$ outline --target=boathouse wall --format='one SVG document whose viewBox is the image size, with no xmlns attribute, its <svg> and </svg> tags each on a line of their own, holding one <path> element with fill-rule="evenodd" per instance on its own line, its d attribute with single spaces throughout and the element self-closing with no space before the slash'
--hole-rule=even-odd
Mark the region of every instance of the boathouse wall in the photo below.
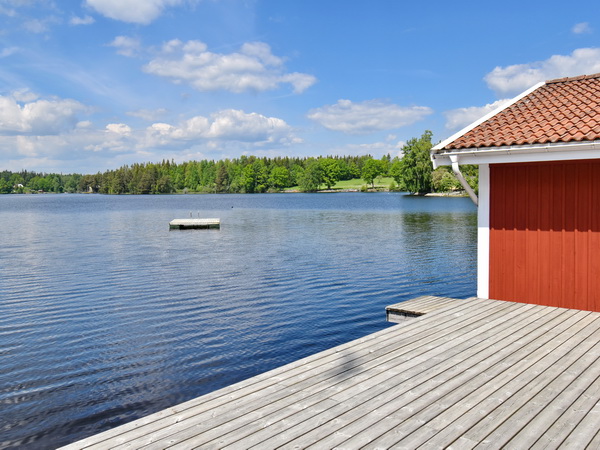
<svg viewBox="0 0 600 450">
<path fill-rule="evenodd" d="M 490 164 L 489 186 L 489 298 L 585 310 L 600 311 L 600 160 L 581 160 L 577 161 L 558 161 L 527 163 Z"/>
</svg>

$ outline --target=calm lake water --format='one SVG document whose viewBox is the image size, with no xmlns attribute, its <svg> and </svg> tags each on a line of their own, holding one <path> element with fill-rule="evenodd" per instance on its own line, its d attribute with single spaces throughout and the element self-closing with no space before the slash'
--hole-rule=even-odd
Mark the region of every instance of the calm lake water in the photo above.
<svg viewBox="0 0 600 450">
<path fill-rule="evenodd" d="M 385 306 L 421 295 L 468 297 L 476 293 L 476 207 L 466 198 L 419 198 L 396 193 L 134 196 L 69 195 L 2 195 L 0 204 L 0 447 L 54 448 L 116 426 L 389 326 L 385 321 Z M 221 218 L 221 230 L 169 231 L 169 220 L 196 216 Z"/>
</svg>

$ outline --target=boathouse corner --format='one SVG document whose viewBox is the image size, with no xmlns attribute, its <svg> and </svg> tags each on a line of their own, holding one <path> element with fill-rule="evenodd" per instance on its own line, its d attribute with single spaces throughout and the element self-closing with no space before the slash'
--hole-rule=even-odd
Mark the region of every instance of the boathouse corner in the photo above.
<svg viewBox="0 0 600 450">
<path fill-rule="evenodd" d="M 431 152 L 434 167 L 451 164 L 456 172 L 460 173 L 460 164 L 475 164 L 479 166 L 478 218 L 478 273 L 477 294 L 479 298 L 503 300 L 600 312 L 600 73 L 552 80 L 537 84 L 512 100 L 434 147 Z"/>
</svg>

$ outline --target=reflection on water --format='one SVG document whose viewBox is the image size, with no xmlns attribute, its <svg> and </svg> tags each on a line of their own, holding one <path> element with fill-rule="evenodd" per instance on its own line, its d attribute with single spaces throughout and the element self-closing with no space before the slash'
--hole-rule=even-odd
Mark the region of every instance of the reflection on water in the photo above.
<svg viewBox="0 0 600 450">
<path fill-rule="evenodd" d="M 0 263 L 0 447 L 51 448 L 74 441 L 388 326 L 385 322 L 384 306 L 424 294 L 464 297 L 475 295 L 476 210 L 467 198 L 416 198 L 393 193 L 324 195 L 99 196 L 71 195 L 0 196 L 0 226 L 3 230 Z M 177 217 L 189 217 L 190 213 L 222 218 L 222 230 L 169 231 L 167 222 Z"/>
</svg>

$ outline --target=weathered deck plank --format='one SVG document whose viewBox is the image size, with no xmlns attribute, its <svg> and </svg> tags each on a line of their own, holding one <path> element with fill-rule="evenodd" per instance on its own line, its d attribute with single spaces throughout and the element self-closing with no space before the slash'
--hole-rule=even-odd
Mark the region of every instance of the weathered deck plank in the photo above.
<svg viewBox="0 0 600 450">
<path fill-rule="evenodd" d="M 444 341 L 447 335 L 453 331 L 455 327 L 462 328 L 488 315 L 491 308 L 501 312 L 516 304 L 489 302 L 481 307 L 466 311 L 455 317 L 446 316 L 446 328 L 435 330 L 415 322 L 411 328 L 413 332 L 398 336 L 394 339 L 386 339 L 368 346 L 358 346 L 347 353 L 343 351 L 333 354 L 328 358 L 319 361 L 319 365 L 313 368 L 309 363 L 298 371 L 287 373 L 277 380 L 282 384 L 294 387 L 294 392 L 301 392 L 295 396 L 291 395 L 287 400 L 290 405 L 294 405 L 305 388 L 310 390 L 319 396 L 310 411 L 314 411 L 319 405 L 318 401 L 328 402 L 333 393 L 342 390 L 345 386 L 340 384 L 345 381 L 352 386 L 362 381 L 361 374 L 354 369 L 358 366 L 371 377 L 375 373 L 370 361 L 375 361 L 377 365 L 382 365 L 389 359 L 397 356 L 389 352 L 397 347 L 397 352 L 404 353 L 414 352 L 417 347 L 426 345 L 439 352 L 444 351 L 435 343 Z M 234 416 L 238 417 L 243 421 L 247 420 L 246 416 L 250 411 L 240 409 L 238 405 L 225 415 L 220 415 L 205 426 L 189 427 L 182 421 L 168 430 L 172 433 L 157 440 L 158 434 L 153 434 L 144 438 L 153 440 L 153 448 L 159 448 L 185 441 L 187 445 L 199 445 L 205 430 L 213 435 Z M 275 408 L 273 401 L 279 400 L 278 395 L 268 399 L 266 406 L 254 400 L 249 406 L 263 412 Z M 276 427 L 281 427 L 290 420 L 282 420 Z M 379 371 L 384 371 L 388 367 L 382 367 Z M 268 429 L 269 434 L 275 429 Z"/>
<path fill-rule="evenodd" d="M 489 441 L 490 435 L 496 428 L 501 427 L 505 429 L 504 423 L 523 406 L 527 407 L 528 403 L 541 391 L 543 391 L 556 375 L 557 370 L 567 370 L 572 363 L 583 353 L 589 349 L 585 340 L 576 339 L 568 346 L 562 346 L 561 350 L 567 353 L 555 350 L 550 352 L 520 376 L 506 385 L 494 395 L 485 400 L 489 402 L 495 400 L 501 402 L 481 420 L 464 434 L 465 438 L 478 442 Z M 534 418 L 533 413 L 530 419 Z"/>
<path fill-rule="evenodd" d="M 479 358 L 475 357 L 475 361 L 465 360 L 456 370 L 441 374 L 435 380 L 440 383 L 418 391 L 416 396 L 407 396 L 406 403 L 398 396 L 381 410 L 387 417 L 366 433 L 355 434 L 354 438 L 346 443 L 349 447 L 368 444 L 385 446 L 393 444 L 419 429 L 421 425 L 428 424 L 428 429 L 434 427 L 436 423 L 430 423 L 438 414 L 446 412 L 451 415 L 464 413 L 463 408 L 456 410 L 451 407 L 457 399 L 465 398 L 469 394 L 487 399 L 487 384 L 493 382 L 496 377 L 510 377 L 511 373 L 507 373 L 507 369 L 515 366 L 511 363 L 529 356 L 538 345 L 534 340 L 543 335 L 548 341 L 552 339 L 550 332 L 558 326 L 569 326 L 563 314 L 558 314 L 544 324 L 538 324 L 536 335 L 528 335 L 527 327 L 519 332 L 514 332 L 512 338 L 516 338 L 512 343 L 510 339 L 501 343 L 500 347 L 494 346 L 486 348 Z M 468 400 L 465 406 L 470 407 Z"/>
<path fill-rule="evenodd" d="M 444 386 L 446 390 L 452 391 L 458 387 L 472 383 L 475 375 L 480 373 L 481 369 L 492 364 L 495 358 L 500 359 L 506 356 L 502 352 L 506 353 L 510 351 L 510 342 L 522 338 L 518 330 L 527 325 L 527 320 L 518 325 L 514 324 L 505 328 L 491 329 L 490 334 L 480 336 L 479 343 L 471 348 L 470 355 L 458 363 L 451 354 L 447 359 L 438 361 L 435 367 L 427 368 L 426 376 L 416 377 L 409 377 L 412 383 L 396 383 L 399 388 L 392 387 L 385 397 L 381 397 L 382 405 L 376 405 L 377 416 L 363 410 L 355 411 L 357 418 L 351 417 L 348 426 L 336 429 L 336 436 L 322 439 L 319 444 L 324 443 L 327 447 L 340 444 L 342 435 L 350 436 L 361 435 L 361 444 L 364 445 L 377 436 L 372 428 L 384 417 L 390 417 L 391 422 L 398 423 L 394 416 L 403 407 L 435 391 L 437 396 L 440 392 L 440 386 Z M 556 323 L 563 319 L 555 315 L 547 318 Z M 529 319 L 533 321 L 539 318 L 533 315 Z M 539 327 L 541 333 L 547 328 Z M 362 433 L 369 428 L 371 433 Z"/>
<path fill-rule="evenodd" d="M 548 421 L 551 425 L 542 435 L 538 436 L 538 440 L 530 447 L 533 449 L 544 449 L 557 448 L 569 436 L 574 424 L 579 424 L 587 417 L 591 416 L 591 412 L 597 403 L 597 399 L 600 398 L 600 379 L 597 375 L 595 380 L 591 383 L 587 390 L 581 394 L 577 400 L 569 407 L 564 410 L 559 419 L 554 422 Z M 571 398 L 569 391 L 562 392 L 566 397 Z M 542 420 L 539 415 L 535 420 Z"/>
<path fill-rule="evenodd" d="M 340 365 L 338 360 L 346 358 L 344 351 L 332 353 L 329 358 L 323 358 L 319 361 L 319 365 L 312 369 L 309 362 L 298 370 L 286 372 L 285 376 L 272 376 L 281 383 L 292 385 L 296 385 L 296 391 L 312 386 L 313 390 L 318 391 L 318 382 L 323 382 L 325 387 L 329 386 L 327 379 L 336 376 L 339 382 L 343 378 L 350 378 L 354 384 L 361 380 L 352 370 L 355 365 L 368 366 L 368 361 L 360 361 L 344 360 L 344 364 Z M 175 425 L 170 427 L 168 431 L 171 435 L 178 430 L 184 430 L 177 436 L 172 436 L 167 439 L 163 431 L 154 432 L 150 434 L 141 434 L 146 441 L 155 441 L 157 447 L 161 445 L 173 444 L 182 439 L 187 439 L 190 434 L 203 432 L 201 428 L 197 427 L 189 429 L 184 421 L 188 417 L 194 417 L 194 413 L 191 409 L 187 414 L 178 416 L 179 422 Z M 387 338 L 381 340 L 377 345 L 371 343 L 363 349 L 370 360 L 384 353 L 389 353 L 395 340 Z M 413 342 L 419 339 L 426 343 L 425 336 L 432 333 L 429 327 L 418 326 L 415 322 L 414 330 L 421 329 L 421 333 L 409 334 L 407 345 L 402 346 L 403 352 L 408 352 L 414 349 Z M 233 413 L 243 417 L 251 411 L 240 409 L 240 404 L 233 403 L 230 409 Z M 271 395 L 268 407 L 273 408 L 273 403 L 279 401 L 279 396 L 273 394 L 273 390 L 268 390 L 264 393 Z M 489 302 L 486 308 L 508 308 L 511 304 L 493 302 Z M 464 326 L 465 321 L 464 317 L 454 319 L 458 325 Z M 486 314 L 475 308 L 467 313 L 471 314 Z M 359 345 L 351 351 L 353 355 L 363 348 Z M 254 400 L 250 405 L 254 408 L 261 406 Z M 332 368 L 328 371 L 324 370 L 326 362 Z M 211 432 L 218 428 L 213 420 Z M 288 398 L 289 403 L 294 404 L 296 398 Z M 332 394 L 324 393 L 324 398 L 328 398 Z M 221 416 L 221 421 L 225 421 L 229 417 Z M 395 339 L 408 339 L 398 335 Z M 166 438 L 162 441 L 156 441 L 158 438 Z M 379 359 L 378 364 L 382 363 L 383 359 Z M 442 332 L 447 334 L 448 330 Z M 301 385 L 297 383 L 305 382 Z M 157 426 L 156 422 L 153 426 Z"/>
<path fill-rule="evenodd" d="M 597 427 L 600 411 L 600 314 L 549 307 L 479 299 L 459 300 L 423 297 L 406 303 L 413 312 L 430 311 L 421 316 L 357 340 L 290 364 L 229 387 L 75 443 L 66 448 L 311 448 L 365 448 L 405 447 L 440 448 L 451 444 L 457 448 L 481 448 L 520 447 L 578 448 L 598 441 Z"/>
<path fill-rule="evenodd" d="M 427 426 L 412 433 L 409 439 L 400 442 L 401 444 L 416 445 L 421 445 L 424 438 L 430 438 L 429 445 L 432 449 L 439 440 L 450 441 L 461 435 L 465 430 L 475 426 L 478 422 L 502 408 L 501 404 L 508 396 L 523 395 L 519 400 L 528 404 L 528 396 L 535 392 L 538 386 L 534 385 L 527 389 L 527 385 L 520 386 L 530 379 L 534 381 L 540 378 L 534 378 L 537 372 L 551 364 L 557 364 L 552 358 L 557 358 L 558 342 L 564 342 L 564 336 L 571 336 L 568 329 L 560 335 L 554 336 L 543 345 L 529 355 L 525 364 L 509 364 L 509 371 L 505 370 L 496 374 L 487 371 L 482 374 L 489 376 L 494 375 L 492 379 L 483 385 L 455 403 L 448 409 L 429 422 Z M 519 429 L 512 416 L 509 425 L 501 439 L 508 439 Z M 568 343 L 570 350 L 575 349 L 582 341 L 569 338 Z M 593 325 L 594 333 L 599 337 L 598 329 L 600 325 L 600 321 L 596 321 Z M 451 395 L 459 398 L 462 394 L 460 388 Z M 471 436 L 465 436 L 465 440 L 472 441 L 479 440 Z M 493 439 L 493 446 L 497 446 L 501 438 Z M 459 448 L 471 448 L 466 443 L 462 442 Z M 540 338 L 531 342 L 535 346 L 539 346 Z M 500 417 L 492 422 L 495 426 L 500 424 Z M 517 445 L 511 448 L 528 448 L 529 446 Z M 547 335 L 542 338 L 547 339 Z"/>
</svg>

